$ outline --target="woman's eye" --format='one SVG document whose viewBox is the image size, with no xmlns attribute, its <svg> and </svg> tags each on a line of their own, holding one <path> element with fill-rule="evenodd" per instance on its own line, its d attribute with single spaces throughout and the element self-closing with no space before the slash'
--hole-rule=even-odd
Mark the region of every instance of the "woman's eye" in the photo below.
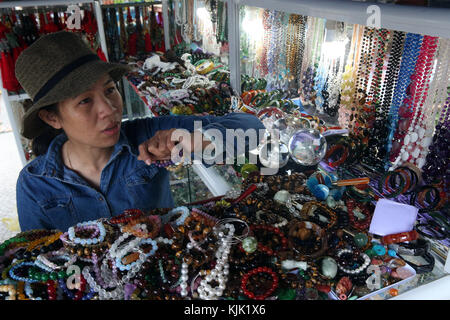
<svg viewBox="0 0 450 320">
<path fill-rule="evenodd" d="M 91 100 L 91 98 L 87 98 L 82 100 L 78 103 L 81 104 L 86 104 L 90 102 Z"/>
<path fill-rule="evenodd" d="M 113 93 L 116 89 L 115 85 L 114 87 L 111 87 L 107 89 L 107 94 L 109 94 Z"/>
</svg>

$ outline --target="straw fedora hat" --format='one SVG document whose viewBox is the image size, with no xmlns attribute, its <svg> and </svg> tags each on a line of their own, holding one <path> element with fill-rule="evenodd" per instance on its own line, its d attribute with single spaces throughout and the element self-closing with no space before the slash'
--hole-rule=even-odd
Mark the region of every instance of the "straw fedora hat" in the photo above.
<svg viewBox="0 0 450 320">
<path fill-rule="evenodd" d="M 20 54 L 16 62 L 15 69 L 16 78 L 34 103 L 25 112 L 22 124 L 22 135 L 31 140 L 44 132 L 47 126 L 38 116 L 38 112 L 42 108 L 81 94 L 87 90 L 107 72 L 116 81 L 132 69 L 128 65 L 104 62 L 76 33 L 65 31 L 61 31 L 43 36 L 37 40 Z"/>
</svg>

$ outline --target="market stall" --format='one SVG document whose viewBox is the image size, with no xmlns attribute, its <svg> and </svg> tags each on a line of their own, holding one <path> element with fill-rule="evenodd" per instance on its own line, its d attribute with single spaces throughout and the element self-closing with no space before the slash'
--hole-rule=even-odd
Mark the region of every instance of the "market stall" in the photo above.
<svg viewBox="0 0 450 320">
<path fill-rule="evenodd" d="M 259 118 L 267 130 L 256 148 L 236 157 L 234 162 L 207 168 L 184 162 L 162 162 L 157 165 L 172 171 L 171 186 L 176 199 L 176 208 L 163 208 L 147 211 L 131 207 L 116 217 L 81 222 L 67 230 L 35 230 L 22 232 L 0 245 L 1 299 L 141 300 L 379 300 L 409 296 L 430 284 L 435 289 L 431 298 L 448 298 L 449 247 L 450 243 L 448 152 L 450 24 L 443 18 L 450 10 L 379 4 L 384 17 L 380 26 L 369 25 L 365 3 L 345 2 L 338 9 L 332 0 L 322 10 L 314 1 L 166 1 L 164 36 L 171 35 L 162 51 L 162 34 L 157 39 L 161 47 L 150 49 L 150 30 L 143 25 L 141 51 L 125 50 L 118 38 L 125 25 L 116 16 L 113 2 L 103 4 L 103 20 L 107 36 L 108 58 L 136 66 L 125 78 L 125 101 L 136 100 L 141 117 L 208 115 L 220 116 L 235 112 L 249 113 Z M 128 13 L 130 25 L 146 21 L 144 12 L 136 9 Z M 412 17 L 417 18 L 414 27 L 404 21 Z M 128 27 L 130 39 L 135 28 Z M 432 16 L 435 24 L 426 24 Z"/>
</svg>

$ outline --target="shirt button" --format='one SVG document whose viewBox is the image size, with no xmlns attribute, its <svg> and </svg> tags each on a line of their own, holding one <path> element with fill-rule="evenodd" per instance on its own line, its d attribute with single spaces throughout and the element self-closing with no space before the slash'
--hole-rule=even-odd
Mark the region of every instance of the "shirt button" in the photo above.
<svg viewBox="0 0 450 320">
<path fill-rule="evenodd" d="M 104 199 L 104 198 L 100 196 L 98 199 L 100 200 L 98 201 L 103 201 Z"/>
</svg>

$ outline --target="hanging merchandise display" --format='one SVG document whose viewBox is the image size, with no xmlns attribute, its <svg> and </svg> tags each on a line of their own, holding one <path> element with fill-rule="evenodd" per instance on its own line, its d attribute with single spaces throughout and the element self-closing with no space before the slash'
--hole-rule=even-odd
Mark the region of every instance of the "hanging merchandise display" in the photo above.
<svg viewBox="0 0 450 320">
<path fill-rule="evenodd" d="M 175 50 L 179 47 L 186 51 L 199 49 L 210 54 L 220 57 L 225 63 L 228 58 L 228 27 L 227 2 L 216 0 L 172 0 L 169 6 L 171 10 L 169 13 L 173 20 L 173 28 L 171 27 L 173 34 L 174 41 L 173 45 Z"/>
<path fill-rule="evenodd" d="M 41 36 L 47 34 L 63 30 L 75 32 L 79 33 L 82 37 L 98 55 L 102 60 L 106 61 L 105 55 L 101 48 L 98 35 L 97 24 L 93 11 L 92 5 L 85 5 L 81 11 L 82 15 L 81 25 L 81 29 L 68 29 L 66 25 L 67 15 L 64 11 L 67 8 L 41 9 L 25 9 L 21 10 L 7 9 L 7 14 L 3 15 L 3 19 L 0 23 L 0 41 L 1 59 L 0 66 L 3 83 L 3 87 L 9 91 L 19 93 L 22 89 L 15 76 L 15 63 L 20 53 L 24 50 Z"/>
<path fill-rule="evenodd" d="M 165 52 L 163 24 L 161 9 L 161 5 L 156 5 L 152 2 L 143 2 L 141 3 L 115 3 L 102 5 L 103 18 L 106 40 L 108 48 L 113 55 L 109 58 L 114 62 L 125 62 L 131 59 L 142 58 L 152 52 L 158 51 Z"/>
</svg>

